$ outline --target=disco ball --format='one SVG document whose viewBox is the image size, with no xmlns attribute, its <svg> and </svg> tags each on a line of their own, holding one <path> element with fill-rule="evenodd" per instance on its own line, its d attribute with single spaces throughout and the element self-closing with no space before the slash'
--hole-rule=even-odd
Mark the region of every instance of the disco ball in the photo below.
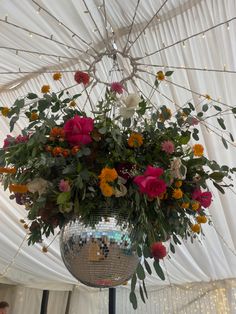
<svg viewBox="0 0 236 314">
<path fill-rule="evenodd" d="M 77 219 L 70 221 L 63 226 L 60 237 L 60 245 L 61 255 L 65 265 L 71 274 L 82 283 L 89 286 L 103 288 L 116 286 L 122 284 L 131 278 L 139 262 L 138 257 L 132 247 L 128 229 L 118 225 L 116 219 L 112 217 L 108 218 L 103 218 L 92 228 L 84 225 Z"/>
</svg>

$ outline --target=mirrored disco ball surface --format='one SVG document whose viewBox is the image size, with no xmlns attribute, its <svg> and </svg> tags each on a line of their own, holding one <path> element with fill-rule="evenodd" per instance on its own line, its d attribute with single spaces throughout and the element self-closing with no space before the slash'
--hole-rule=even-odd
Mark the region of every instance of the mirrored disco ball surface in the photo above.
<svg viewBox="0 0 236 314">
<path fill-rule="evenodd" d="M 95 227 L 94 229 L 87 227 L 80 223 L 78 219 L 69 222 L 62 227 L 60 238 L 60 245 L 61 255 L 65 265 L 71 274 L 77 279 L 84 284 L 93 287 L 112 287 L 122 284 L 131 278 L 138 264 L 139 260 L 131 245 L 128 231 L 117 224 L 115 218 L 107 218 L 101 220 Z"/>
</svg>

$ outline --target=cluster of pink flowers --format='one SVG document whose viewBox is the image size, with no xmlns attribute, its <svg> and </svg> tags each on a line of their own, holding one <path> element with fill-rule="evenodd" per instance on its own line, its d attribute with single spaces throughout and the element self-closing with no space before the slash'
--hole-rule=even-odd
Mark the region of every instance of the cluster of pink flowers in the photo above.
<svg viewBox="0 0 236 314">
<path fill-rule="evenodd" d="M 26 136 L 18 135 L 16 138 L 10 135 L 7 135 L 6 139 L 4 139 L 4 143 L 3 148 L 6 148 L 12 145 L 18 144 L 20 143 L 24 143 L 28 141 L 29 140 L 29 136 Z"/>
<path fill-rule="evenodd" d="M 138 185 L 140 192 L 148 195 L 148 197 L 152 198 L 160 196 L 161 194 L 165 192 L 167 187 L 165 181 L 161 179 L 160 178 L 160 177 L 164 172 L 162 168 L 156 168 L 149 165 L 150 166 L 147 166 L 146 170 L 143 175 L 134 177 L 134 183 Z"/>
<path fill-rule="evenodd" d="M 211 205 L 212 199 L 212 193 L 208 191 L 206 192 L 202 192 L 199 187 L 197 190 L 196 188 L 192 194 L 192 199 L 193 199 L 199 202 L 202 207 L 207 208 Z"/>
</svg>

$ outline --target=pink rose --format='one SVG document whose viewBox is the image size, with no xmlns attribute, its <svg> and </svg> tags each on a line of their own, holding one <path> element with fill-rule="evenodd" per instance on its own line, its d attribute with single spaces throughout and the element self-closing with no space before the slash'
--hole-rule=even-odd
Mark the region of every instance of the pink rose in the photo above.
<svg viewBox="0 0 236 314">
<path fill-rule="evenodd" d="M 212 199 L 212 193 L 210 192 L 201 192 L 201 190 L 199 189 L 195 189 L 193 193 L 192 194 L 192 198 L 197 201 L 205 208 L 209 207 L 211 205 Z"/>
<path fill-rule="evenodd" d="M 148 165 L 145 172 L 144 171 L 144 176 L 149 176 L 160 177 L 163 173 L 164 172 L 162 168 L 158 168 Z"/>
<path fill-rule="evenodd" d="M 84 144 L 84 145 L 89 144 L 92 140 L 89 134 L 93 130 L 94 124 L 93 125 L 94 122 L 92 118 L 82 117 L 76 115 L 71 119 L 66 122 L 63 129 L 64 129 L 66 140 L 73 146 Z"/>
<path fill-rule="evenodd" d="M 150 198 L 156 197 L 160 195 L 166 191 L 166 184 L 163 180 L 159 178 L 163 173 L 163 169 L 150 166 L 149 165 L 144 173 L 144 175 L 138 176 L 134 178 L 134 183 L 138 185 L 140 192 L 143 193 L 147 194 Z"/>
<path fill-rule="evenodd" d="M 69 192 L 70 190 L 70 186 L 69 181 L 61 179 L 59 183 L 59 190 L 62 192 Z"/>
</svg>

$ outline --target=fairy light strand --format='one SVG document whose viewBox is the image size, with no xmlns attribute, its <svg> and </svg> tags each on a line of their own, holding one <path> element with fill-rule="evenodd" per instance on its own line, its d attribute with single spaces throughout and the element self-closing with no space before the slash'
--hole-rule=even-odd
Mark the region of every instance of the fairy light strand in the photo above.
<svg viewBox="0 0 236 314">
<path fill-rule="evenodd" d="M 103 0 L 103 7 L 104 11 L 103 9 L 104 15 L 104 23 L 105 27 L 106 37 L 107 42 L 109 41 L 108 26 L 107 20 L 107 16 L 106 5 L 105 0 Z"/>
<path fill-rule="evenodd" d="M 175 69 L 182 70 L 191 70 L 196 71 L 211 72 L 224 73 L 235 74 L 236 72 L 236 70 L 230 70 L 222 69 L 224 70 L 219 69 L 215 69 L 201 68 L 181 66 L 166 65 L 160 64 L 151 64 L 141 63 L 137 63 L 138 66 L 154 67 L 163 68 Z"/>
<path fill-rule="evenodd" d="M 128 35 L 126 43 L 124 48 L 123 51 L 126 52 L 127 45 L 128 45 L 131 33 L 133 29 L 134 22 L 136 17 L 137 12 L 140 2 L 140 0 L 138 0 L 136 5 L 134 13 L 131 24 Z"/>
<path fill-rule="evenodd" d="M 53 14 L 43 7 L 36 1 L 35 0 L 31 0 L 34 4 L 38 6 L 39 9 L 43 11 L 52 18 L 59 24 L 69 31 L 71 34 L 72 32 L 72 37 L 76 37 L 77 38 L 86 45 L 92 49 L 97 53 L 97 51 L 92 47 L 91 47 L 89 43 L 76 33 L 72 30 L 64 23 L 58 19 Z"/>
<path fill-rule="evenodd" d="M 23 239 L 18 248 L 12 259 L 6 266 L 2 272 L 0 274 L 0 278 L 2 278 L 6 276 L 6 275 L 12 267 L 14 264 L 16 260 L 16 259 L 20 253 L 23 246 L 27 238 L 28 234 L 26 234 Z"/>
<path fill-rule="evenodd" d="M 66 47 L 67 49 L 71 49 L 79 52 L 83 54 L 87 54 L 87 55 L 91 56 L 88 52 L 64 43 L 54 39 L 53 36 L 53 35 L 48 36 L 38 33 L 34 31 L 32 31 L 26 28 L 8 21 L 9 20 L 0 19 L 0 22 L 4 23 L 11 26 L 33 35 L 40 37 L 55 43 L 62 46 Z"/>
<path fill-rule="evenodd" d="M 206 33 L 212 30 L 228 23 L 228 24 L 236 19 L 236 17 L 234 17 L 228 20 L 217 24 L 202 31 L 198 32 L 183 39 L 181 39 L 173 43 L 158 50 L 146 55 L 142 57 L 139 57 L 138 60 L 144 59 L 144 58 L 153 56 L 154 55 L 172 47 L 176 45 L 187 41 L 195 37 Z"/>
<path fill-rule="evenodd" d="M 131 44 L 128 48 L 128 52 L 131 48 L 140 37 L 145 31 L 147 29 L 154 19 L 159 13 L 168 1 L 169 0 L 165 0 L 164 2 L 159 8 L 149 21 L 143 28 L 139 34 Z"/>
</svg>

